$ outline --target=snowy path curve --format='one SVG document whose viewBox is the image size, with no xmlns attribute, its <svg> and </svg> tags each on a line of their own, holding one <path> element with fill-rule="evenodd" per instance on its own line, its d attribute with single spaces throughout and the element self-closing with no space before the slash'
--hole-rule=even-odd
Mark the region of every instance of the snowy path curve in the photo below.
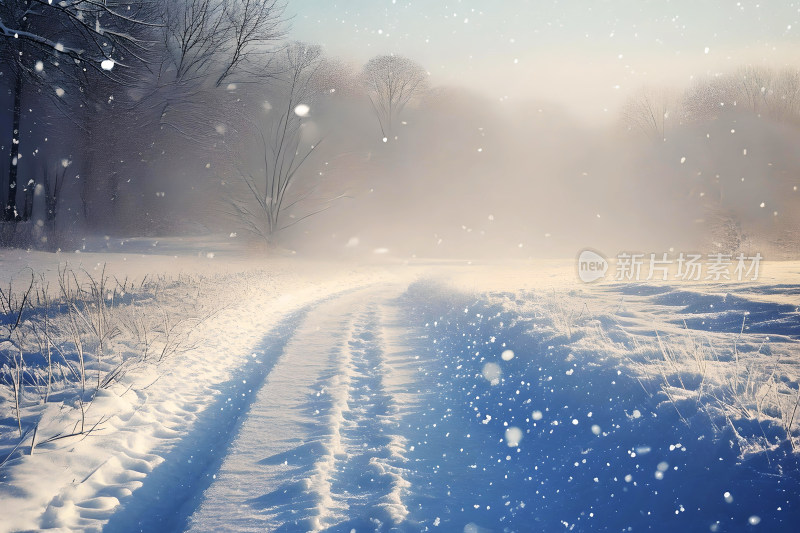
<svg viewBox="0 0 800 533">
<path fill-rule="evenodd" d="M 403 476 L 405 440 L 395 432 L 397 403 L 384 383 L 389 377 L 382 337 L 387 311 L 385 301 L 393 292 L 368 291 L 352 294 L 324 304 L 309 312 L 258 395 L 213 483 L 205 492 L 201 503 L 190 519 L 190 530 L 209 531 L 231 528 L 238 530 L 297 530 L 320 531 L 360 515 L 398 523 L 409 513 L 402 502 L 407 483 Z"/>
<path fill-rule="evenodd" d="M 415 379 L 414 352 L 400 340 L 408 338 L 393 302 L 406 287 L 359 290 L 316 303 L 287 317 L 272 336 L 268 349 L 241 372 L 243 376 L 262 377 L 261 383 L 244 380 L 221 396 L 206 417 L 166 463 L 173 466 L 154 472 L 148 482 L 165 490 L 144 490 L 108 523 L 106 531 L 140 530 L 247 531 L 319 531 L 364 524 L 372 530 L 401 523 L 409 515 L 405 500 L 410 483 L 406 478 L 406 439 L 399 430 L 406 414 L 412 414 L 418 398 L 408 391 Z"/>
<path fill-rule="evenodd" d="M 361 291 L 323 304 L 308 313 L 262 388 L 218 472 L 189 521 L 192 531 L 209 531 L 231 528 L 238 530 L 266 530 L 319 531 L 359 519 L 398 524 L 409 514 L 403 500 L 409 483 L 404 477 L 405 439 L 398 431 L 399 402 L 409 406 L 408 398 L 399 398 L 408 385 L 409 374 L 394 372 L 393 366 L 402 366 L 410 353 L 387 351 L 384 336 L 399 325 L 392 321 L 389 301 L 398 291 Z"/>
<path fill-rule="evenodd" d="M 111 519 L 105 531 L 272 531 L 276 532 L 461 531 L 571 531 L 678 530 L 740 531 L 756 522 L 769 531 L 783 531 L 800 516 L 796 496 L 800 481 L 798 461 L 786 445 L 767 454 L 744 459 L 732 435 L 747 430 L 744 420 L 734 429 L 719 425 L 696 402 L 666 403 L 614 357 L 594 325 L 573 331 L 559 326 L 556 315 L 533 294 L 476 294 L 456 292 L 432 281 L 409 285 L 373 285 L 317 300 L 289 316 L 266 336 L 263 348 L 232 380 L 173 451 Z"/>
</svg>

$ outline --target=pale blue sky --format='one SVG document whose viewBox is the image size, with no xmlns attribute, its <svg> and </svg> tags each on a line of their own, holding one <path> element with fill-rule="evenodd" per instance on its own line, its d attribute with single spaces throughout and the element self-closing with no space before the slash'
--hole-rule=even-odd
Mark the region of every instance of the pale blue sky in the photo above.
<svg viewBox="0 0 800 533">
<path fill-rule="evenodd" d="M 603 1 L 463 0 L 289 0 L 288 11 L 294 16 L 290 37 L 324 45 L 328 53 L 360 64 L 376 54 L 397 53 L 414 58 L 430 70 L 434 84 L 464 84 L 511 103 L 527 96 L 544 97 L 567 103 L 579 113 L 599 118 L 614 110 L 626 93 L 642 85 L 666 84 L 684 87 L 693 76 L 701 76 L 752 63 L 800 66 L 800 2 L 728 0 L 607 0 Z"/>
</svg>

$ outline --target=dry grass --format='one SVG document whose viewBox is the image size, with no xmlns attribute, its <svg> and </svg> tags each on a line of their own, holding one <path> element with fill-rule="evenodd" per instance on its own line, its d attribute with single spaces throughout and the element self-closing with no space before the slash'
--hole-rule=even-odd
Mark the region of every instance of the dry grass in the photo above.
<svg viewBox="0 0 800 533">
<path fill-rule="evenodd" d="M 18 443 L 6 456 L 3 463 L 24 444 L 31 455 L 38 444 L 66 438 L 85 436 L 101 427 L 105 418 L 101 416 L 87 421 L 87 412 L 99 391 L 118 385 L 129 389 L 139 386 L 138 378 L 146 368 L 158 368 L 176 355 L 194 348 L 196 327 L 225 307 L 225 301 L 200 294 L 206 284 L 200 277 L 173 279 L 165 277 L 146 278 L 139 283 L 113 278 L 103 269 L 97 274 L 61 266 L 53 288 L 44 276 L 28 271 L 20 273 L 5 287 L 0 289 L 0 382 L 0 408 L 11 406 Z M 37 439 L 43 414 L 53 402 L 72 414 L 61 417 L 69 422 L 62 429 Z"/>
</svg>

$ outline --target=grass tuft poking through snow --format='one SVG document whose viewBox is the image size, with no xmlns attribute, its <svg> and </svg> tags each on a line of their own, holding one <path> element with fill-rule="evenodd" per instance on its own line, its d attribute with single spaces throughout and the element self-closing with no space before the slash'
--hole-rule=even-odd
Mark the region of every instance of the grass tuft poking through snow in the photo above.
<svg viewBox="0 0 800 533">
<path fill-rule="evenodd" d="M 101 391 L 123 383 L 125 377 L 148 366 L 159 366 L 176 354 L 192 347 L 192 331 L 214 311 L 210 308 L 200 309 L 193 315 L 169 308 L 163 296 L 170 286 L 166 279 L 146 279 L 138 284 L 110 277 L 103 268 L 98 275 L 65 266 L 59 268 L 55 288 L 43 275 L 37 276 L 31 271 L 23 272 L 0 291 L 0 359 L 4 401 L 10 397 L 17 436 L 13 449 L 2 449 L 2 465 L 23 451 L 32 456 L 37 447 L 63 439 L 84 437 L 103 427 L 106 416 L 91 413 L 94 400 Z M 138 386 L 136 378 L 125 382 L 126 389 Z"/>
</svg>

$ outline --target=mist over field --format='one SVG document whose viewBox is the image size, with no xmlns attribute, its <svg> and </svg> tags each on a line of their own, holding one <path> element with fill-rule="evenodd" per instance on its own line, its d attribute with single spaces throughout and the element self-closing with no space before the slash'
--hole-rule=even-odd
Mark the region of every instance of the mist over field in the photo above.
<svg viewBox="0 0 800 533">
<path fill-rule="evenodd" d="M 308 254 L 359 257 L 378 249 L 402 257 L 496 258 L 569 257 L 582 248 L 650 251 L 762 252 L 773 258 L 794 256 L 798 248 L 798 127 L 800 123 L 800 72 L 788 53 L 797 46 L 788 5 L 765 7 L 717 1 L 715 10 L 697 10 L 689 3 L 629 8 L 613 3 L 584 9 L 581 2 L 536 5 L 520 1 L 492 7 L 464 1 L 447 8 L 436 3 L 417 13 L 405 2 L 357 3 L 340 9 L 312 2 L 171 1 L 132 5 L 134 16 L 121 18 L 122 0 L 105 12 L 70 4 L 58 8 L 35 1 L 3 3 L 1 152 L 4 244 L 50 250 L 74 248 L 87 236 L 229 235 L 247 247 L 259 242 Z"/>
</svg>

